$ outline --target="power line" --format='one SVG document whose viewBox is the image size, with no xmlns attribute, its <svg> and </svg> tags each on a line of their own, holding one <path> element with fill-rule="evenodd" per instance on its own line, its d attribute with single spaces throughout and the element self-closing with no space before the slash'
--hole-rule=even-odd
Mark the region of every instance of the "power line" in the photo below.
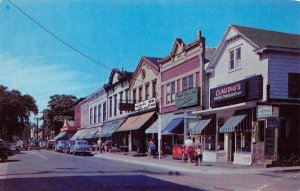
<svg viewBox="0 0 300 191">
<path fill-rule="evenodd" d="M 113 69 L 103 64 L 92 58 L 78 49 L 74 47 L 65 41 L 57 35 L 52 32 L 42 25 L 36 20 L 19 7 L 14 3 L 10 0 L 6 0 L 11 4 L 24 15 L 29 19 L 36 24 L 50 35 L 54 37 L 56 39 L 82 56 L 99 65 L 109 70 L 113 70 Z"/>
</svg>

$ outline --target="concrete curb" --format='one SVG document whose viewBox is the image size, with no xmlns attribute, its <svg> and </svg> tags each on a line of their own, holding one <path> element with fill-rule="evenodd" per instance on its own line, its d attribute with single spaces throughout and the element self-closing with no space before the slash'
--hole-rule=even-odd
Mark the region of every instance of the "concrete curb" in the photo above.
<svg viewBox="0 0 300 191">
<path fill-rule="evenodd" d="M 192 165 L 193 166 L 181 165 L 182 166 L 171 164 L 164 164 L 167 162 L 160 162 L 158 159 L 154 162 L 138 160 L 137 158 L 131 158 L 120 156 L 115 156 L 108 154 L 96 154 L 95 157 L 103 159 L 123 162 L 140 165 L 146 166 L 174 171 L 182 172 L 187 173 L 197 173 L 202 174 L 200 173 L 211 174 L 244 174 L 248 173 L 255 174 L 268 173 L 272 172 L 276 173 L 283 172 L 299 172 L 300 170 L 300 166 L 296 167 L 284 167 L 264 168 L 247 168 L 249 169 L 239 168 L 232 169 L 230 168 L 224 168 L 209 166 L 202 166 L 196 167 Z"/>
</svg>

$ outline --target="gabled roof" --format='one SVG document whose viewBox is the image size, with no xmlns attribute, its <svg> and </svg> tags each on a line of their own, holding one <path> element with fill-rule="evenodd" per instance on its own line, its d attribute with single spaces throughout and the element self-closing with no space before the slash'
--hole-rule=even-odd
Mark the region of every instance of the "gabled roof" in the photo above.
<svg viewBox="0 0 300 191">
<path fill-rule="evenodd" d="M 209 62 L 211 59 L 213 55 L 216 50 L 215 48 L 205 47 L 205 63 Z"/>
<path fill-rule="evenodd" d="M 126 80 L 130 81 L 131 78 L 133 73 L 131 72 L 121 70 L 123 71 L 118 70 L 120 69 L 114 68 L 111 73 L 109 78 L 109 82 L 108 83 L 104 85 L 104 89 L 107 91 L 113 86 L 114 86 L 113 82 L 113 78 L 116 73 L 120 74 L 119 75 L 118 78 L 119 82 L 117 84 L 125 82 Z"/>
<path fill-rule="evenodd" d="M 288 48 L 295 49 L 300 49 L 300 35 L 294 34 L 285 33 L 259 29 L 235 25 L 230 25 L 240 33 L 245 36 L 251 41 L 257 45 L 259 50 L 260 49 L 270 47 Z"/>
<path fill-rule="evenodd" d="M 158 72 L 159 72 L 159 64 L 160 58 L 148 57 L 143 56 L 140 60 L 140 61 L 137 67 L 136 68 L 135 72 L 134 72 L 130 82 L 131 85 L 135 79 L 136 80 L 139 70 L 139 69 L 141 66 L 143 62 L 144 61 L 149 64 L 152 68 Z"/>
<path fill-rule="evenodd" d="M 256 51 L 263 50 L 261 49 L 283 48 L 287 50 L 296 49 L 300 50 L 300 35 L 272 31 L 252 28 L 234 25 L 230 25 L 227 29 L 220 43 L 214 53 L 206 70 L 206 72 L 210 73 L 215 66 L 216 63 L 220 56 L 223 52 L 223 50 L 226 46 L 226 39 L 228 34 L 231 29 L 235 30 L 240 35 L 255 48 Z"/>
</svg>

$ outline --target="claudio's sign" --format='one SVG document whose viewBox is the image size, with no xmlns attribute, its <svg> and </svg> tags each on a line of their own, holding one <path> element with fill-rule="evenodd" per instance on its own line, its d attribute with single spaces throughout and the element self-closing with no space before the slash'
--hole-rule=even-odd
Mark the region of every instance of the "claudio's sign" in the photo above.
<svg viewBox="0 0 300 191">
<path fill-rule="evenodd" d="M 243 97 L 246 95 L 246 85 L 245 80 L 241 80 L 243 81 L 240 81 L 229 84 L 219 87 L 210 90 L 212 101 L 214 102 L 219 102 L 227 100 L 234 99 L 238 98 Z"/>
</svg>

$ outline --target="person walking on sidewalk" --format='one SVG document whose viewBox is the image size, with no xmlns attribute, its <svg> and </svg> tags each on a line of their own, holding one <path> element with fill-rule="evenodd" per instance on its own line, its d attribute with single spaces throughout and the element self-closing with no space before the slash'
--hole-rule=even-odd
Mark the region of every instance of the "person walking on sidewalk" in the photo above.
<svg viewBox="0 0 300 191">
<path fill-rule="evenodd" d="M 193 141 L 192 141 L 190 136 L 187 136 L 187 140 L 186 138 L 185 143 L 186 148 L 185 151 L 186 151 L 189 164 L 190 165 L 191 165 L 191 161 L 194 155 L 194 152 Z"/>
<path fill-rule="evenodd" d="M 152 157 L 154 158 L 155 156 L 156 148 L 156 144 L 155 146 L 154 141 L 155 140 L 151 139 L 148 144 L 148 151 L 150 151 L 149 154 L 149 158 Z"/>
</svg>

